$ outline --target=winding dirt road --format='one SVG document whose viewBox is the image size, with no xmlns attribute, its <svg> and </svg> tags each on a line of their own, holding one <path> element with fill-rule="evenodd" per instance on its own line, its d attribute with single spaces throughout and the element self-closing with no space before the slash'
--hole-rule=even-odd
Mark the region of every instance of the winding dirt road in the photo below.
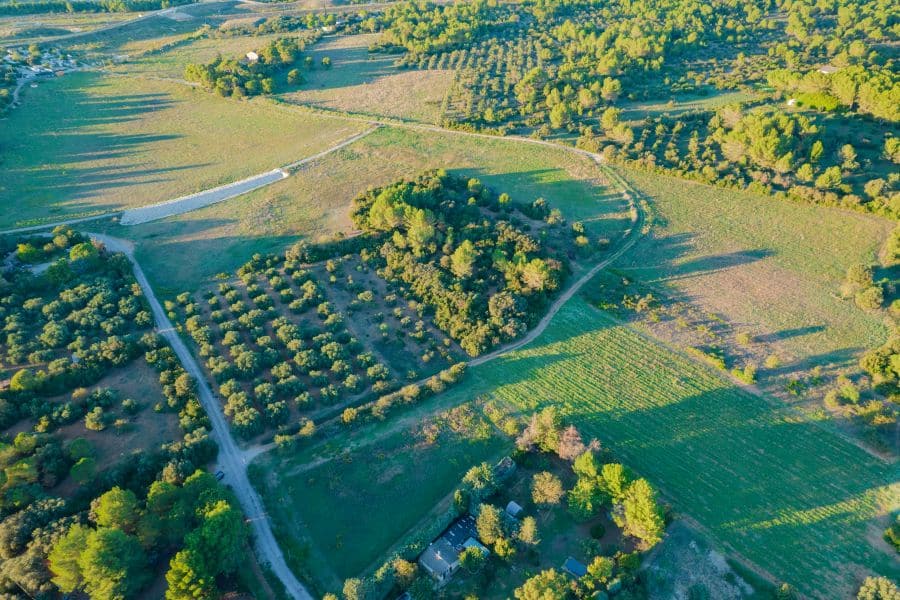
<svg viewBox="0 0 900 600">
<path fill-rule="evenodd" d="M 127 241 L 99 234 L 91 233 L 91 238 L 103 243 L 109 251 L 124 253 L 133 266 L 134 275 L 150 305 L 159 333 L 169 342 L 185 370 L 196 380 L 199 399 L 210 420 L 212 428 L 211 435 L 219 449 L 217 461 L 218 467 L 226 474 L 224 480 L 234 491 L 253 530 L 256 550 L 261 560 L 267 564 L 283 584 L 290 595 L 297 600 L 312 600 L 312 596 L 288 567 L 275 538 L 261 500 L 252 486 L 247 475 L 247 458 L 237 445 L 231 433 L 220 403 L 213 394 L 203 372 L 169 320 L 140 266 L 133 256 L 133 245 Z"/>
<path fill-rule="evenodd" d="M 92 238 L 104 244 L 110 251 L 123 253 L 131 262 L 135 276 L 149 303 L 159 332 L 170 344 L 187 372 L 197 381 L 199 399 L 211 422 L 211 436 L 218 445 L 217 467 L 226 473 L 224 482 L 232 487 L 254 532 L 256 551 L 261 561 L 268 564 L 293 599 L 311 600 L 312 596 L 289 568 L 275 538 L 263 504 L 248 478 L 247 467 L 258 454 L 270 449 L 271 445 L 241 449 L 232 436 L 220 402 L 215 396 L 202 370 L 168 318 L 133 253 L 133 245 L 129 241 L 91 232 Z M 558 312 L 594 275 L 620 257 L 634 245 L 642 233 L 644 218 L 633 191 L 624 181 L 615 176 L 614 184 L 621 188 L 632 209 L 632 223 L 617 249 L 570 284 L 549 307 L 543 318 L 524 337 L 468 362 L 469 367 L 482 365 L 529 344 L 542 334 Z M 580 149 L 543 140 L 513 136 L 499 136 L 445 129 L 437 126 L 356 118 L 368 122 L 372 127 L 320 153 L 282 167 L 284 176 L 290 171 L 361 139 L 381 126 L 394 126 L 407 128 L 551 147 L 591 158 L 600 166 L 603 161 L 600 155 Z M 63 224 L 73 224 L 115 216 L 123 210 L 99 215 L 0 231 L 0 234 L 35 231 Z M 191 205 L 182 213 L 196 208 L 193 196 L 164 203 L 164 208 L 171 208 L 184 201 Z M 207 190 L 216 194 L 216 201 L 221 201 L 221 189 Z M 135 210 L 157 209 L 162 207 L 155 205 Z M 231 186 L 232 191 L 239 191 L 242 186 Z M 275 180 L 282 178 L 280 172 L 278 177 L 267 178 Z M 156 220 L 140 218 L 134 221 Z"/>
</svg>

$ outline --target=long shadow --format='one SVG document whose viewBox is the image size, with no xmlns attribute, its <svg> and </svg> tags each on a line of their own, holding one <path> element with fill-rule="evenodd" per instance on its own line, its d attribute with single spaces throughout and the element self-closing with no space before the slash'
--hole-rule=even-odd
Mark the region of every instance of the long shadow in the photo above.
<svg viewBox="0 0 900 600">
<path fill-rule="evenodd" d="M 769 248 L 755 248 L 719 254 L 711 254 L 686 260 L 683 258 L 696 252 L 697 235 L 689 232 L 669 235 L 655 236 L 639 243 L 632 254 L 633 258 L 621 268 L 626 269 L 637 278 L 650 283 L 663 283 L 728 269 L 762 260 L 776 254 Z"/>
<path fill-rule="evenodd" d="M 788 375 L 794 373 L 808 373 L 810 369 L 817 367 L 821 369 L 821 375 L 826 377 L 835 376 L 848 367 L 856 363 L 860 353 L 865 349 L 858 347 L 847 347 L 820 354 L 809 356 L 803 359 L 769 370 L 770 374 L 775 376 Z"/>
<path fill-rule="evenodd" d="M 719 542 L 751 559 L 774 575 L 815 595 L 815 581 L 827 581 L 826 589 L 850 590 L 856 583 L 855 573 L 875 571 L 890 576 L 900 574 L 900 566 L 870 534 L 874 520 L 892 507 L 876 505 L 875 496 L 897 481 L 897 470 L 813 422 L 803 420 L 788 409 L 774 409 L 771 403 L 723 381 L 721 387 L 709 389 L 711 379 L 685 360 L 671 355 L 654 364 L 630 363 L 628 376 L 601 364 L 593 353 L 564 350 L 585 347 L 584 341 L 568 344 L 571 337 L 590 337 L 609 326 L 607 321 L 560 314 L 566 322 L 551 340 L 541 340 L 533 347 L 472 370 L 476 385 L 460 393 L 467 396 L 503 389 L 502 396 L 532 411 L 551 404 L 559 406 L 587 437 L 597 436 L 612 453 L 662 489 L 675 508 L 699 521 Z M 553 378 L 561 373 L 577 374 L 579 385 L 559 387 Z M 649 382 L 670 379 L 684 381 L 684 386 L 665 388 Z M 900 508 L 896 494 L 893 509 Z"/>
<path fill-rule="evenodd" d="M 168 182 L 178 172 L 200 168 L 206 163 L 191 163 L 162 168 L 152 168 L 135 157 L 158 151 L 159 145 L 183 137 L 176 133 L 132 133 L 122 129 L 121 124 L 144 118 L 149 113 L 170 109 L 178 102 L 166 93 L 104 94 L 103 88 L 106 84 L 100 74 L 79 73 L 69 77 L 79 77 L 76 88 L 71 82 L 58 89 L 64 100 L 43 106 L 27 104 L 11 115 L 12 124 L 8 130 L 18 134 L 5 136 L 4 182 L 0 187 L 0 199 L 7 199 L 13 207 L 39 203 L 46 209 L 48 204 L 69 212 L 79 207 L 78 201 L 101 196 L 104 192 L 125 187 Z M 85 205 L 86 210 L 110 209 L 118 206 L 94 202 Z M 112 132 L 103 128 L 116 124 L 120 128 Z"/>
<path fill-rule="evenodd" d="M 496 191 L 509 193 L 514 202 L 529 204 L 542 196 L 552 208 L 559 208 L 568 222 L 580 221 L 584 223 L 589 235 L 606 237 L 624 232 L 632 223 L 627 213 L 629 204 L 614 187 L 603 183 L 597 178 L 567 176 L 561 180 L 558 176 L 562 169 L 524 169 L 516 172 L 492 173 L 480 168 L 447 169 L 453 174 L 477 178 Z"/>
<path fill-rule="evenodd" d="M 800 337 L 824 331 L 827 328 L 823 325 L 816 325 L 812 326 L 798 327 L 756 336 L 757 341 L 764 343 L 771 343 L 784 340 L 791 338 Z"/>
<path fill-rule="evenodd" d="M 173 181 L 171 176 L 180 172 L 206 166 L 210 163 L 196 163 L 174 167 L 150 169 L 141 167 L 137 164 L 130 164 L 111 167 L 68 168 L 63 172 L 56 171 L 51 173 L 34 175 L 30 178 L 37 189 L 41 190 L 42 195 L 51 190 L 59 190 L 61 194 L 58 200 L 70 210 L 75 205 L 72 201 L 77 199 L 92 198 L 99 193 L 119 188 Z M 84 204 L 95 209 L 108 208 L 117 208 L 117 204 L 91 202 Z"/>
<path fill-rule="evenodd" d="M 133 134 L 129 135 L 104 133 L 49 133 L 32 136 L 32 141 L 43 144 L 50 140 L 61 149 L 71 149 L 66 152 L 60 152 L 53 160 L 52 165 L 66 165 L 72 163 L 107 160 L 131 156 L 153 144 L 183 138 L 178 134 Z M 20 170 L 29 177 L 34 177 L 35 172 L 40 173 L 47 165 L 34 166 L 30 169 L 22 169 L 10 171 L 14 173 Z"/>
</svg>

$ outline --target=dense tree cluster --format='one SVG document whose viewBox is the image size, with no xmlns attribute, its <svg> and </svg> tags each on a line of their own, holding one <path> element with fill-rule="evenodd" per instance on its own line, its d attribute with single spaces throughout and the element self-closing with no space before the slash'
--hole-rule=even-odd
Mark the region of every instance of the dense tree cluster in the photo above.
<svg viewBox="0 0 900 600">
<path fill-rule="evenodd" d="M 561 418 L 555 407 L 550 406 L 533 415 L 529 423 L 516 440 L 520 451 L 536 450 L 555 454 L 572 461 L 572 469 L 577 478 L 575 485 L 565 494 L 570 511 L 580 520 L 587 520 L 597 515 L 604 506 L 611 507 L 614 518 L 626 534 L 637 537 L 648 549 L 660 541 L 665 530 L 664 516 L 655 491 L 646 480 L 635 478 L 627 468 L 617 463 L 600 464 L 595 452 L 599 445 L 595 440 L 586 446 L 578 432 L 573 426 L 563 428 Z M 562 483 L 553 473 L 537 473 L 532 484 L 533 501 L 539 505 L 554 505 L 563 499 Z"/>
<path fill-rule="evenodd" d="M 257 58 L 251 60 L 246 57 L 230 58 L 219 56 L 207 64 L 190 63 L 186 66 L 184 76 L 187 81 L 200 83 L 204 88 L 222 96 L 241 97 L 273 93 L 280 82 L 286 81 L 290 84 L 299 83 L 301 79 L 299 67 L 299 60 L 306 43 L 291 37 L 281 37 L 271 41 L 256 52 Z"/>
<path fill-rule="evenodd" d="M 419 68 L 456 70 L 457 76 L 443 106 L 444 125 L 501 132 L 521 131 L 543 136 L 577 132 L 581 146 L 594 151 L 608 148 L 611 155 L 634 164 L 716 184 L 782 194 L 797 200 L 869 210 L 895 216 L 900 214 L 896 174 L 891 174 L 897 161 L 900 82 L 889 47 L 900 35 L 887 0 L 818 2 L 804 1 L 703 2 L 676 0 L 644 0 L 616 4 L 551 0 L 520 4 L 484 2 L 457 7 L 405 2 L 363 22 L 363 27 L 383 33 L 377 50 L 406 49 L 399 63 Z M 709 95 L 715 89 L 745 89 L 754 84 L 770 92 L 748 106 L 717 111 L 696 109 L 677 116 L 651 114 L 643 119 L 624 118 L 619 111 L 636 100 L 669 100 L 679 94 Z"/>
<path fill-rule="evenodd" d="M 0 438 L 0 590 L 23 591 L 33 597 L 52 593 L 56 589 L 48 564 L 48 556 L 72 528 L 82 526 L 84 511 L 93 503 L 98 534 L 83 527 L 57 555 L 69 556 L 70 578 L 55 583 L 65 586 L 70 584 L 96 598 L 131 596 L 144 580 L 148 560 L 156 561 L 166 546 L 155 545 L 153 527 L 112 526 L 107 514 L 109 507 L 143 494 L 155 480 L 176 484 L 214 457 L 216 449 L 207 432 L 208 422 L 196 396 L 194 384 L 163 339 L 150 332 L 151 318 L 125 257 L 112 254 L 67 228 L 56 228 L 50 237 L 3 238 L 0 243 L 6 266 L 0 281 L 0 307 L 5 331 L 0 346 L 8 384 L 0 393 L 5 428 L 26 419 L 32 430 Z M 111 425 L 128 424 L 128 418 L 145 408 L 142 399 L 121 398 L 115 390 L 103 387 L 87 389 L 113 369 L 126 368 L 140 353 L 159 374 L 163 400 L 153 410 L 178 412 L 184 440 L 167 440 L 158 448 L 139 449 L 111 464 L 88 439 L 65 435 L 58 429 L 82 418 L 85 429 L 101 432 Z M 31 269 L 34 264 L 45 269 L 36 275 Z M 98 493 L 113 488 L 113 492 L 96 499 Z M 70 482 L 63 492 L 59 484 Z"/>
<path fill-rule="evenodd" d="M 844 118 L 839 122 L 812 114 L 790 113 L 758 106 L 730 105 L 714 111 L 696 111 L 673 117 L 649 117 L 637 128 L 621 122 L 619 109 L 606 109 L 599 122 L 599 134 L 587 129 L 578 142 L 582 146 L 642 166 L 713 184 L 768 193 L 776 192 L 803 201 L 861 209 L 893 216 L 900 215 L 900 195 L 895 189 L 899 182 L 890 174 L 892 161 L 884 150 L 893 133 L 872 130 L 871 134 L 847 141 L 845 128 L 851 126 Z"/>
<path fill-rule="evenodd" d="M 364 232 L 384 238 L 379 250 L 381 265 L 378 273 L 402 294 L 422 304 L 431 315 L 436 325 L 454 339 L 470 356 L 476 356 L 493 346 L 520 336 L 537 318 L 566 273 L 566 244 L 571 242 L 571 234 L 564 231 L 562 216 L 539 199 L 529 206 L 511 202 L 508 194 L 497 195 L 475 179 L 468 180 L 441 172 L 432 172 L 415 179 L 372 190 L 354 200 L 353 221 Z"/>
<path fill-rule="evenodd" d="M 450 109 L 449 120 L 494 128 L 499 124 L 544 124 L 563 129 L 579 117 L 591 116 L 600 105 L 616 100 L 631 83 L 646 85 L 647 73 L 658 73 L 696 50 L 724 41 L 734 44 L 750 38 L 745 24 L 748 12 L 760 12 L 755 4 L 718 3 L 713 10 L 698 1 L 663 1 L 618 3 L 579 3 L 555 0 L 515 5 L 492 2 L 476 3 L 465 8 L 411 2 L 398 5 L 370 23 L 372 30 L 382 29 L 384 46 L 402 46 L 410 52 L 403 62 L 422 68 L 459 68 L 465 89 Z M 772 25 L 767 21 L 757 26 L 766 30 Z"/>
<path fill-rule="evenodd" d="M 153 324 L 139 285 L 132 279 L 130 265 L 123 255 L 110 254 L 70 230 L 56 229 L 51 238 L 23 239 L 15 243 L 15 256 L 23 263 L 41 262 L 63 254 L 36 276 L 28 265 L 5 271 L 0 282 L 0 317 L 3 323 L 3 336 L 0 340 L 0 365 L 11 375 L 8 387 L 0 392 L 0 422 L 6 428 L 26 416 L 38 420 L 41 430 L 47 431 L 81 417 L 90 406 L 79 400 L 59 406 L 50 405 L 45 399 L 72 389 L 93 384 L 111 369 L 125 365 L 146 350 L 141 337 Z"/>
<path fill-rule="evenodd" d="M 166 599 L 174 600 L 218 597 L 216 577 L 233 572 L 238 566 L 249 534 L 240 510 L 211 474 L 197 471 L 181 483 L 159 480 L 152 482 L 143 500 L 130 490 L 114 487 L 91 501 L 87 524 L 76 520 L 54 543 L 48 555 L 49 568 L 53 582 L 62 593 L 83 591 L 91 598 L 133 598 L 152 578 L 154 561 L 173 554 L 166 578 L 168 585 Z"/>
</svg>

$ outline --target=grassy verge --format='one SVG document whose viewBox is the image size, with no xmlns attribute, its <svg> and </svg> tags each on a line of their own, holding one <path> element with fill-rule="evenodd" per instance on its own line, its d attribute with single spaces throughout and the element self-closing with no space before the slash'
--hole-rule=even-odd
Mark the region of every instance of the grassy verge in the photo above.
<svg viewBox="0 0 900 600">
<path fill-rule="evenodd" d="M 667 287 L 677 297 L 686 299 L 757 336 L 763 336 L 783 351 L 783 362 L 796 362 L 800 367 L 832 363 L 845 366 L 854 361 L 860 350 L 881 343 L 887 332 L 879 318 L 838 297 L 840 283 L 850 265 L 871 262 L 893 224 L 883 219 L 844 211 L 799 204 L 687 182 L 678 179 L 628 169 L 622 173 L 652 201 L 655 231 L 617 264 L 618 269 L 634 279 Z"/>
</svg>

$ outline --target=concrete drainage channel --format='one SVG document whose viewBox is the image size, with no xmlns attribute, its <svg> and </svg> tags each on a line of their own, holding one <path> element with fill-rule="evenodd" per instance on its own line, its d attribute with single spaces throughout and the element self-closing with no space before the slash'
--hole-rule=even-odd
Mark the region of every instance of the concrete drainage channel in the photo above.
<svg viewBox="0 0 900 600">
<path fill-rule="evenodd" d="M 172 200 L 124 211 L 119 222 L 123 225 L 136 225 L 190 212 L 246 193 L 288 177 L 288 173 L 280 168 L 242 180 Z"/>
<path fill-rule="evenodd" d="M 235 182 L 171 200 L 124 211 L 121 215 L 120 225 L 137 225 L 189 212 L 236 197 L 288 177 L 290 171 L 327 155 L 355 142 L 376 130 L 377 126 L 344 140 L 338 144 L 316 154 L 282 167 Z"/>
</svg>

